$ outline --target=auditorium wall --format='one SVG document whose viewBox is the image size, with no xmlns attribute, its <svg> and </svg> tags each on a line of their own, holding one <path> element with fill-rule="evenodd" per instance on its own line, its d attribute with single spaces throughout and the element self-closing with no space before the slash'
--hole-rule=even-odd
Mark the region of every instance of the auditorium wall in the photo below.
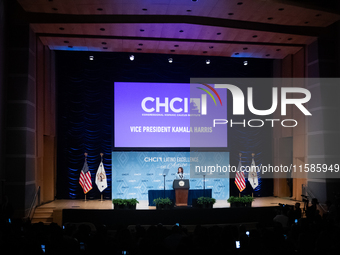
<svg viewBox="0 0 340 255">
<path fill-rule="evenodd" d="M 315 80 L 310 84 L 308 88 L 315 97 L 314 104 L 311 112 L 313 116 L 314 121 L 307 124 L 307 136 L 308 142 L 307 147 L 308 153 L 307 155 L 308 163 L 325 163 L 329 165 L 340 162 L 340 147 L 338 146 L 340 142 L 340 131 L 339 112 L 340 108 L 339 93 L 339 86 L 330 86 L 323 80 L 319 81 Z M 326 78 L 339 77 L 339 72 L 340 50 L 339 46 L 340 26 L 338 21 L 329 28 L 330 32 L 319 37 L 318 40 L 308 46 L 307 71 L 307 77 L 314 78 Z M 335 196 L 339 196 L 339 178 L 335 179 L 315 179 L 308 175 L 308 186 L 311 194 L 323 203 L 327 200 L 334 200 Z"/>
<path fill-rule="evenodd" d="M 287 114 L 286 118 L 297 120 L 298 124 L 295 128 L 276 126 L 273 129 L 273 161 L 274 165 L 288 165 L 292 164 L 299 165 L 306 163 L 306 152 L 305 148 L 306 144 L 306 117 L 299 109 L 291 107 L 293 105 L 289 105 L 287 110 Z M 301 78 L 305 77 L 305 49 L 302 49 L 293 55 L 289 55 L 283 59 L 274 61 L 274 77 L 291 78 Z M 306 184 L 306 177 L 301 175 L 297 179 L 294 174 L 281 174 L 278 173 L 274 175 L 274 195 L 281 197 L 291 197 L 294 199 L 301 200 L 302 186 Z M 292 79 L 282 79 L 279 84 L 275 84 L 279 87 L 306 87 L 303 83 L 300 84 L 297 79 L 292 83 Z M 272 118 L 278 119 L 281 117 L 277 111 Z"/>
<path fill-rule="evenodd" d="M 52 200 L 54 196 L 54 178 L 55 172 L 54 161 L 55 113 L 54 108 L 55 104 L 54 77 L 53 55 L 49 49 L 42 44 L 25 20 L 18 18 L 16 1 L 10 3 L 6 12 L 12 14 L 8 19 L 7 31 L 17 31 L 8 35 L 8 42 L 5 49 L 7 53 L 5 58 L 6 64 L 6 118 L 5 135 L 6 139 L 5 146 L 5 158 L 3 176 L 5 180 L 4 185 L 4 193 L 8 196 L 15 211 L 14 217 L 20 217 L 27 216 L 39 186 L 41 187 L 40 196 L 41 202 Z"/>
<path fill-rule="evenodd" d="M 310 119 L 306 118 L 298 111 L 293 111 L 293 116 L 299 123 L 298 127 L 291 130 L 287 129 L 283 130 L 280 127 L 274 128 L 273 142 L 274 154 L 273 160 L 274 164 L 279 164 L 290 161 L 295 165 L 325 163 L 328 165 L 339 163 L 340 159 L 339 154 L 340 133 L 339 114 L 340 104 L 338 99 L 339 91 L 338 87 L 331 87 L 323 81 L 313 80 L 313 83 L 308 83 L 305 87 L 310 90 L 313 98 L 313 105 L 308 105 L 314 118 Z M 289 55 L 284 60 L 274 60 L 274 77 L 287 77 L 326 78 L 339 77 L 340 65 L 340 50 L 339 46 L 340 26 L 338 22 L 331 26 L 328 33 L 321 36 L 302 50 L 293 55 Z M 335 196 L 339 194 L 338 187 L 339 183 L 339 179 L 314 178 L 311 173 L 295 178 L 291 184 L 284 178 L 274 178 L 274 195 L 279 196 L 290 196 L 290 184 L 292 187 L 292 198 L 301 200 L 301 195 L 303 190 L 302 185 L 306 185 L 309 197 L 316 197 L 322 204 L 329 200 L 334 200 Z M 292 139 L 292 145 L 290 144 L 289 139 Z M 305 85 L 299 84 L 300 87 Z"/>
<path fill-rule="evenodd" d="M 56 168 L 56 108 L 55 69 L 55 52 L 50 50 L 47 46 L 44 46 L 38 38 L 36 48 L 37 46 L 37 106 L 36 110 L 37 118 L 37 129 L 36 133 L 37 149 L 37 186 L 41 186 L 41 190 L 40 194 L 42 202 L 45 202 L 53 200 L 55 196 Z"/>
</svg>

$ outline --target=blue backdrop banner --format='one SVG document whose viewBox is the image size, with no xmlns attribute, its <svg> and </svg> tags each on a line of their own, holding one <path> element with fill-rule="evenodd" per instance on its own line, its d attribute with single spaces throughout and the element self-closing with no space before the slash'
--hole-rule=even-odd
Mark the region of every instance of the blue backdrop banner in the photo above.
<svg viewBox="0 0 340 255">
<path fill-rule="evenodd" d="M 169 171 L 165 178 L 165 186 L 166 190 L 173 189 L 172 185 L 179 166 L 184 168 L 184 178 L 190 180 L 190 189 L 204 189 L 212 189 L 212 197 L 216 199 L 227 199 L 229 196 L 229 175 L 224 175 L 223 178 L 207 178 L 202 175 L 190 176 L 190 170 L 191 162 L 201 166 L 208 165 L 229 165 L 229 152 L 144 152 L 146 151 L 134 152 L 114 151 L 112 154 L 112 198 L 136 198 L 139 200 L 148 200 L 148 190 L 164 190 L 164 178 L 163 176 L 164 170 L 169 169 Z M 202 182 L 205 178 L 205 183 Z"/>
</svg>

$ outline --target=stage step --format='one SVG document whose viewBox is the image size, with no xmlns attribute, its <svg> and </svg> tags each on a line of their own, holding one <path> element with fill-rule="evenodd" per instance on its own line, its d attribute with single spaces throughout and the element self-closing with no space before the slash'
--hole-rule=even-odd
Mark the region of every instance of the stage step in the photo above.
<svg viewBox="0 0 340 255">
<path fill-rule="evenodd" d="M 53 212 L 55 208 L 56 207 L 37 207 L 35 210 L 35 212 L 31 221 L 33 223 L 37 223 L 41 222 L 47 225 L 48 225 L 53 222 Z"/>
</svg>

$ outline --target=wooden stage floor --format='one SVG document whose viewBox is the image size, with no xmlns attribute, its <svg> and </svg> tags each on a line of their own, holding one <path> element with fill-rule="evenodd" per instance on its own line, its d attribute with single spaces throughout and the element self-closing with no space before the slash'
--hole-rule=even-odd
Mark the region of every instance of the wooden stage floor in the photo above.
<svg viewBox="0 0 340 255">
<path fill-rule="evenodd" d="M 112 209 L 112 204 L 111 200 L 106 200 L 102 201 L 98 200 L 86 200 L 88 201 L 80 200 L 69 200 L 64 199 L 60 200 L 56 200 L 38 207 L 40 208 L 49 207 L 53 207 L 57 210 L 70 209 Z M 252 205 L 254 207 L 268 207 L 277 206 L 281 203 L 282 204 L 294 205 L 296 202 L 300 202 L 302 207 L 304 206 L 301 201 L 290 200 L 290 198 L 268 197 L 256 197 Z M 135 209 L 140 210 L 154 210 L 157 208 L 154 206 L 148 206 L 148 200 L 141 200 Z M 229 208 L 230 204 L 225 200 L 217 200 L 215 204 L 214 203 L 214 208 Z"/>
<path fill-rule="evenodd" d="M 106 200 L 102 201 L 98 200 L 89 200 L 85 201 L 80 199 L 78 200 L 73 200 L 60 199 L 47 203 L 38 207 L 40 209 L 46 209 L 53 210 L 53 222 L 62 225 L 63 219 L 63 210 L 65 209 L 100 210 L 105 210 L 112 209 L 113 207 L 111 200 Z M 291 200 L 290 198 L 268 197 L 256 197 L 251 207 L 275 207 L 280 204 L 284 204 L 293 205 L 297 202 L 301 202 L 301 208 L 303 208 L 303 203 L 300 201 Z M 143 211 L 149 210 L 151 211 L 156 210 L 156 206 L 148 206 L 148 200 L 139 201 L 136 209 Z M 230 204 L 225 200 L 217 200 L 215 204 L 214 203 L 214 208 L 229 208 Z"/>
</svg>

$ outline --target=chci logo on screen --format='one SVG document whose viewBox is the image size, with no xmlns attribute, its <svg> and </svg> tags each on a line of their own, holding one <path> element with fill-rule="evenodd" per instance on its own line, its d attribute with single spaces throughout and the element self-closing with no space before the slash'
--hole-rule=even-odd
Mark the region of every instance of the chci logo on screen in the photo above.
<svg viewBox="0 0 340 255">
<path fill-rule="evenodd" d="M 189 111 L 196 111 L 202 115 L 207 115 L 207 95 L 208 94 L 212 99 L 216 106 L 219 104 L 216 102 L 215 95 L 219 101 L 220 106 L 222 106 L 222 101 L 220 96 L 216 90 L 211 86 L 207 84 L 201 84 L 206 88 L 196 87 L 199 89 L 207 93 L 207 94 L 201 94 L 201 98 L 190 98 L 183 97 L 185 98 L 175 97 L 170 99 L 166 96 L 163 100 L 159 97 L 154 98 L 152 97 L 146 97 L 141 101 L 141 106 L 144 112 L 151 113 L 155 112 L 160 113 L 162 108 L 165 113 L 189 113 Z M 207 88 L 209 88 L 212 91 L 210 92 Z"/>
</svg>

